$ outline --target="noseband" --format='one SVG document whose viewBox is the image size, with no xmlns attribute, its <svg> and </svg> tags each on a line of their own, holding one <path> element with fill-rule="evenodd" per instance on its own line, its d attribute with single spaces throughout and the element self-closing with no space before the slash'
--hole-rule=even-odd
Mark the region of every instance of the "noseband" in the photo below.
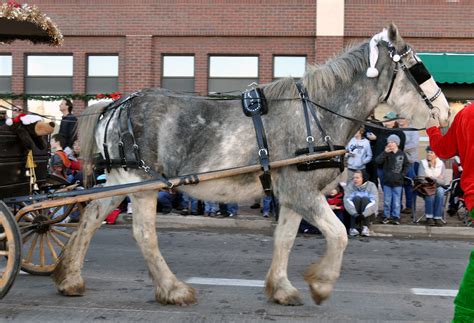
<svg viewBox="0 0 474 323">
<path fill-rule="evenodd" d="M 422 84 L 431 78 L 430 74 L 423 63 L 417 59 L 416 54 L 413 58 L 418 62 L 409 68 L 402 59 L 409 54 L 413 52 L 412 48 L 407 46 L 407 48 L 405 52 L 401 54 L 397 53 L 394 47 L 389 47 L 390 56 L 395 65 L 390 83 L 389 88 L 383 102 L 387 101 L 391 93 L 397 73 L 401 68 L 404 72 L 410 82 L 415 88 L 420 95 L 431 112 L 435 108 L 431 103 L 440 96 L 442 92 L 440 88 L 438 88 L 437 92 L 429 99 L 420 86 Z"/>
</svg>

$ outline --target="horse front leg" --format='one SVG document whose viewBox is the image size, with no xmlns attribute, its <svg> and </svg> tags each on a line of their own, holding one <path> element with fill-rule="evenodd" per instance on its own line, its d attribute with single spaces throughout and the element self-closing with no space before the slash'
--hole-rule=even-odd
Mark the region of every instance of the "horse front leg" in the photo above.
<svg viewBox="0 0 474 323">
<path fill-rule="evenodd" d="M 146 192 L 142 193 L 134 194 L 131 197 L 134 212 L 133 221 L 133 235 L 139 246 L 144 257 L 149 271 L 155 286 L 155 297 L 158 302 L 165 304 L 188 305 L 196 302 L 195 291 L 192 287 L 177 279 L 168 266 L 159 249 L 156 231 L 156 216 L 157 196 L 156 192 Z"/>
<path fill-rule="evenodd" d="M 346 230 L 342 222 L 336 216 L 328 205 L 324 196 L 320 194 L 316 197 L 315 205 L 319 206 L 319 210 L 314 214 L 306 219 L 318 228 L 326 238 L 326 251 L 319 261 L 311 265 L 307 269 L 304 276 L 305 280 L 309 285 L 312 297 L 316 304 L 320 305 L 323 301 L 329 297 L 333 289 L 334 284 L 339 276 L 343 258 L 343 254 L 348 242 Z"/>
<path fill-rule="evenodd" d="M 84 212 L 81 216 L 77 231 L 75 231 L 61 254 L 60 260 L 52 274 L 52 278 L 55 283 L 57 290 L 62 294 L 68 296 L 82 296 L 85 291 L 85 285 L 81 273 L 85 256 L 93 235 L 100 226 L 107 215 L 119 205 L 124 198 L 123 196 L 116 196 L 110 198 L 97 200 L 93 201 L 86 206 Z"/>
<path fill-rule="evenodd" d="M 287 275 L 288 259 L 292 247 L 301 221 L 301 216 L 290 209 L 282 205 L 277 226 L 274 233 L 274 248 L 271 266 L 266 277 L 265 288 L 266 294 L 269 299 L 277 303 L 284 305 L 302 305 L 303 303 L 298 291 L 290 282 Z"/>
</svg>

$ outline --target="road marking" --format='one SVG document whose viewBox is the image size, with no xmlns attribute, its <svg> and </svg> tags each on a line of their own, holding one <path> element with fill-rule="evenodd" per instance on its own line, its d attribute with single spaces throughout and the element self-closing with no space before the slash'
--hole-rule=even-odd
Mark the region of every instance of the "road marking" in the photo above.
<svg viewBox="0 0 474 323">
<path fill-rule="evenodd" d="M 264 287 L 264 280 L 255 280 L 235 279 L 213 278 L 191 277 L 185 282 L 192 284 L 208 285 L 229 286 L 255 287 Z"/>
<path fill-rule="evenodd" d="M 431 296 L 445 296 L 454 297 L 456 296 L 458 291 L 457 290 L 443 289 L 433 289 L 415 288 L 411 288 L 411 292 L 416 295 Z"/>
<path fill-rule="evenodd" d="M 203 285 L 226 286 L 253 287 L 264 287 L 264 281 L 262 280 L 229 279 L 223 278 L 212 278 L 194 277 L 189 278 L 185 281 L 190 284 Z M 425 296 L 442 296 L 455 297 L 457 294 L 457 290 L 445 289 L 433 289 L 415 288 L 411 288 L 410 290 L 412 294 L 416 295 Z M 341 289 L 337 289 L 334 291 L 343 292 L 347 292 L 350 290 Z M 401 291 L 396 291 L 393 293 L 400 294 Z M 372 293 L 375 291 L 367 291 L 366 292 Z M 358 292 L 361 292 L 361 289 L 357 289 Z M 382 292 L 383 295 L 387 292 Z"/>
</svg>

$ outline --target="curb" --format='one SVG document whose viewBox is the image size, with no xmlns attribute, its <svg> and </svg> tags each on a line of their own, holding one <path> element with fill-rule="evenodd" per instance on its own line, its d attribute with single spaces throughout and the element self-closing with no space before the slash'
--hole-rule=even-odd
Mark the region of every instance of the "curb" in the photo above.
<svg viewBox="0 0 474 323">
<path fill-rule="evenodd" d="M 201 216 L 184 216 L 175 214 L 157 215 L 156 227 L 167 229 L 222 229 L 235 230 L 256 231 L 268 234 L 272 234 L 273 230 L 276 225 L 272 218 L 263 219 L 262 217 L 249 215 L 239 215 L 234 218 L 213 218 Z M 450 226 L 440 227 L 435 227 L 420 225 L 391 225 L 373 224 L 370 229 L 373 237 L 382 237 L 401 236 L 411 238 L 443 238 L 466 239 L 474 239 L 474 228 L 466 227 L 454 227 Z M 132 225 L 133 215 L 129 214 L 120 214 L 117 218 L 116 225 Z"/>
</svg>

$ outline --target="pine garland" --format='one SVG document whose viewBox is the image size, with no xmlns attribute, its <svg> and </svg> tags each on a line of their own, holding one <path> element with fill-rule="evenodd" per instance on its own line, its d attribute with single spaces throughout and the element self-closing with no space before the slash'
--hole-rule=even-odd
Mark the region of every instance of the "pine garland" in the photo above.
<svg viewBox="0 0 474 323">
<path fill-rule="evenodd" d="M 115 100 L 121 97 L 123 95 L 117 91 L 113 93 L 89 94 L 85 94 L 75 93 L 71 94 L 51 95 L 28 94 L 22 93 L 18 94 L 12 93 L 0 94 L 0 99 L 8 101 L 15 100 L 27 100 L 50 101 L 56 101 L 64 99 L 73 100 L 79 100 L 86 101 L 100 99 L 110 99 Z"/>
</svg>

